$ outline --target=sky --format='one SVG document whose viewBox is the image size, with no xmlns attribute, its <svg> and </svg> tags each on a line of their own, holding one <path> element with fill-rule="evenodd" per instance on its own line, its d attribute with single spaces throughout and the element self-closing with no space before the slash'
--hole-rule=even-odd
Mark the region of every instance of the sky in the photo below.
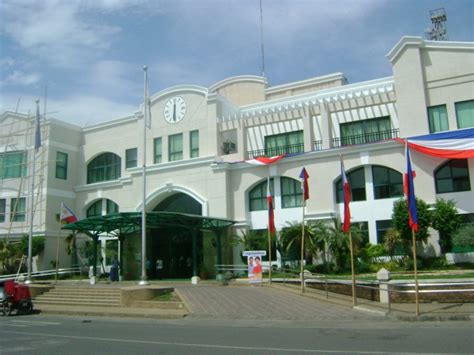
<svg viewBox="0 0 474 355">
<path fill-rule="evenodd" d="M 138 110 L 143 99 L 143 65 L 148 66 L 150 92 L 154 94 L 173 85 L 191 84 L 207 87 L 233 75 L 262 75 L 260 0 L 0 0 L 0 111 L 35 112 L 35 99 L 39 99 L 43 106 L 47 90 L 47 116 L 84 126 L 132 115 Z M 269 85 L 273 86 L 338 72 L 344 73 L 351 84 L 392 75 L 391 66 L 385 56 L 403 35 L 426 37 L 424 31 L 431 26 L 430 10 L 442 7 L 446 10 L 449 41 L 474 41 L 474 0 L 262 0 L 265 72 Z"/>
</svg>

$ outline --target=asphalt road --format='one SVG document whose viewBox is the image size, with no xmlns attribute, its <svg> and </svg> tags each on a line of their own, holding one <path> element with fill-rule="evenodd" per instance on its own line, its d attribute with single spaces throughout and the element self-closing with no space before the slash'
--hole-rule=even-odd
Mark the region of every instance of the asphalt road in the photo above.
<svg viewBox="0 0 474 355">
<path fill-rule="evenodd" d="M 474 330 L 472 322 L 403 322 L 391 320 L 348 320 L 340 321 L 330 320 L 296 321 L 230 320 L 190 319 L 168 320 L 33 315 L 5 317 L 0 318 L 0 354 L 203 354 L 396 354 L 474 354 Z"/>
</svg>

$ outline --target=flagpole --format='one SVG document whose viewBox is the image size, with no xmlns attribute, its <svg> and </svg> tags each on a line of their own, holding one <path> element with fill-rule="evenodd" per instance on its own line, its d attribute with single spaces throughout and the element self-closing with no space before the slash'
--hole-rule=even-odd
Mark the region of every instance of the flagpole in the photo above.
<svg viewBox="0 0 474 355">
<path fill-rule="evenodd" d="M 35 184 L 36 154 L 39 148 L 38 143 L 39 145 L 37 134 L 38 136 L 39 114 L 39 98 L 36 101 L 36 111 L 35 134 L 33 154 L 32 175 L 30 193 L 30 222 L 28 240 L 28 247 L 27 270 L 27 279 L 25 283 L 29 284 L 33 283 L 32 276 L 32 242 L 33 232 L 34 210 L 34 188 Z"/>
<path fill-rule="evenodd" d="M 418 280 L 417 269 L 416 248 L 416 243 L 415 232 L 413 228 L 412 231 L 412 240 L 413 248 L 412 246 L 414 264 L 414 268 L 415 288 L 415 296 L 416 312 L 416 316 L 420 316 L 419 303 L 419 289 Z"/>
<path fill-rule="evenodd" d="M 272 254 L 271 239 L 271 235 L 270 220 L 268 220 L 268 225 L 267 229 L 268 237 L 268 244 L 269 254 L 268 258 L 269 264 L 269 282 L 271 285 L 272 281 Z M 270 191 L 270 179 L 268 176 L 267 183 L 267 187 L 269 193 Z M 267 206 L 267 208 L 273 208 L 273 203 L 272 201 L 272 206 Z M 267 200 L 267 205 L 269 204 Z"/>
<path fill-rule="evenodd" d="M 302 198 L 303 196 L 302 216 L 302 227 L 301 248 L 301 260 L 300 264 L 301 264 L 300 268 L 301 276 L 301 292 L 303 293 L 305 292 L 304 275 L 304 246 L 305 226 L 305 206 L 306 204 L 304 196 L 304 191 L 303 189 Z"/>
<path fill-rule="evenodd" d="M 143 131 L 143 152 L 142 175 L 143 184 L 142 213 L 142 230 L 141 237 L 142 241 L 141 260 L 141 280 L 139 281 L 139 285 L 148 285 L 146 273 L 145 257 L 146 251 L 146 139 L 147 117 L 147 95 L 148 97 L 147 88 L 147 66 L 143 66 L 144 76 L 144 90 Z"/>
<path fill-rule="evenodd" d="M 354 263 L 353 246 L 352 235 L 350 229 L 348 234 L 349 236 L 350 248 L 351 264 L 352 288 L 352 292 L 353 306 L 356 306 L 357 304 L 356 292 L 355 273 Z"/>
<path fill-rule="evenodd" d="M 61 206 L 58 223 L 58 235 L 57 242 L 56 259 L 55 268 L 56 266 L 55 279 L 55 283 L 57 283 L 58 278 L 58 274 L 59 256 L 59 250 L 60 240 L 61 226 L 61 222 L 62 216 L 61 216 L 63 208 L 63 204 L 61 201 Z"/>
</svg>

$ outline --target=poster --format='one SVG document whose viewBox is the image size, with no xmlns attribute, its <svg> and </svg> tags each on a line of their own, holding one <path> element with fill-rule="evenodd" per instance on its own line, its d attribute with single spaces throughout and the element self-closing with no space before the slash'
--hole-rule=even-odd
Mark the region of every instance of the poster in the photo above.
<svg viewBox="0 0 474 355">
<path fill-rule="evenodd" d="M 263 274 L 262 257 L 267 255 L 265 250 L 259 250 L 257 251 L 244 251 L 242 255 L 247 257 L 247 265 L 248 277 L 249 283 L 263 283 Z"/>
</svg>

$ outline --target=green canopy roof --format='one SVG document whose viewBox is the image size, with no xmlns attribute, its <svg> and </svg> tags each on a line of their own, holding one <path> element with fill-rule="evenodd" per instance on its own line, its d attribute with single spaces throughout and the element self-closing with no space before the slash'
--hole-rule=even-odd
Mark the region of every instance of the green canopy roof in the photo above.
<svg viewBox="0 0 474 355">
<path fill-rule="evenodd" d="M 126 234 L 136 232 L 141 230 L 142 212 L 124 212 L 122 213 L 114 213 L 102 216 L 94 216 L 65 225 L 62 229 L 73 230 L 95 234 L 106 233 L 115 233 Z M 172 212 L 146 212 L 146 224 L 147 228 L 171 227 L 187 229 L 215 231 L 233 225 L 235 221 L 224 219 Z"/>
</svg>

